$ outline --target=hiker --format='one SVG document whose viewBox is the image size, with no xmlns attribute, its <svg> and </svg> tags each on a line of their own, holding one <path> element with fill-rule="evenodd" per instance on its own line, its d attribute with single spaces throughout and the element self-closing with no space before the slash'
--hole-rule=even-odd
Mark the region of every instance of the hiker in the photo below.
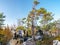
<svg viewBox="0 0 60 45">
<path fill-rule="evenodd" d="M 17 39 L 17 35 L 15 31 L 14 36 L 13 40 L 14 39 Z"/>
<path fill-rule="evenodd" d="M 42 30 L 38 30 L 38 32 L 41 34 L 39 35 L 43 35 L 43 31 Z"/>
</svg>

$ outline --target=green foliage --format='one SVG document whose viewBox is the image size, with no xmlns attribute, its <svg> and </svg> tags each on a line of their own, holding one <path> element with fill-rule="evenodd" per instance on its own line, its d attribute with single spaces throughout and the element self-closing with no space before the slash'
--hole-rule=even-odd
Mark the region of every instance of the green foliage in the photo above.
<svg viewBox="0 0 60 45">
<path fill-rule="evenodd" d="M 40 26 L 36 26 L 36 29 L 39 30 L 40 28 Z"/>
<path fill-rule="evenodd" d="M 42 30 L 46 30 L 47 31 L 51 30 L 52 31 L 58 29 L 56 27 L 56 23 L 52 22 L 46 25 L 43 25 Z"/>
<path fill-rule="evenodd" d="M 27 19 L 25 18 L 21 19 L 23 20 Z"/>
<path fill-rule="evenodd" d="M 51 29 L 52 27 L 53 26 L 49 24 L 50 22 L 53 18 L 52 13 L 47 11 L 45 8 L 41 8 L 37 10 L 37 16 L 42 16 L 41 20 L 38 22 L 42 24 L 42 28 L 41 26 L 42 30 L 46 30 L 46 31 Z"/>
<path fill-rule="evenodd" d="M 53 18 L 53 16 L 51 12 L 48 12 L 45 8 L 41 8 L 37 10 L 36 15 L 38 16 L 42 16 L 41 20 L 38 22 L 44 25 L 49 24 L 47 23 L 51 23 L 50 22 Z M 42 26 L 45 28 L 47 26 Z"/>
<path fill-rule="evenodd" d="M 55 37 L 54 40 L 59 40 L 60 42 L 60 35 L 59 35 Z"/>
<path fill-rule="evenodd" d="M 12 35 L 13 36 L 10 30 L 6 29 L 7 30 L 3 29 L 5 30 L 0 30 L 0 42 L 5 43 L 6 43 L 11 40 L 9 39 L 12 39 Z"/>
<path fill-rule="evenodd" d="M 48 12 L 44 14 L 43 19 L 44 20 L 51 21 L 53 19 L 52 14 L 51 12 Z"/>
<path fill-rule="evenodd" d="M 44 25 L 42 28 L 42 30 L 48 31 L 50 28 L 50 26 L 48 25 Z"/>
<path fill-rule="evenodd" d="M 56 26 L 52 26 L 52 28 L 50 30 L 52 33 L 57 31 L 57 30 Z"/>
<path fill-rule="evenodd" d="M 31 30 L 28 30 L 28 36 L 31 36 Z"/>
<path fill-rule="evenodd" d="M 19 26 L 18 25 L 17 30 L 25 30 L 24 26 Z"/>
<path fill-rule="evenodd" d="M 39 41 L 36 41 L 36 45 L 52 45 L 53 43 L 54 37 L 50 37 L 46 35 L 45 34 L 42 41 L 37 40 Z"/>
<path fill-rule="evenodd" d="M 36 5 L 40 3 L 41 2 L 39 2 L 36 0 L 34 0 L 34 4 Z"/>
<path fill-rule="evenodd" d="M 30 25 L 31 27 L 31 19 L 30 14 L 29 14 L 26 21 L 27 23 L 28 29 Z"/>
<path fill-rule="evenodd" d="M 4 35 L 0 34 L 0 42 L 2 42 L 4 37 Z"/>
<path fill-rule="evenodd" d="M 0 29 L 3 24 L 4 26 L 3 22 L 6 20 L 4 20 L 5 16 L 4 17 L 3 13 L 0 13 Z"/>
<path fill-rule="evenodd" d="M 50 12 L 46 12 L 48 13 L 43 14 L 41 22 L 42 23 L 48 24 L 53 18 L 52 14 Z"/>
<path fill-rule="evenodd" d="M 36 15 L 40 16 L 41 14 L 45 14 L 47 12 L 45 8 L 41 8 L 36 11 Z"/>
</svg>

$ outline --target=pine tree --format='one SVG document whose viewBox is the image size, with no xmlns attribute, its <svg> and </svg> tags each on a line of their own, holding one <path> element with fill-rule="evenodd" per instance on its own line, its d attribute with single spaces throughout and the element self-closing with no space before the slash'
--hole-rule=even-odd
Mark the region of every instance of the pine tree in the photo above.
<svg viewBox="0 0 60 45">
<path fill-rule="evenodd" d="M 4 21 L 5 15 L 4 17 L 3 13 L 0 13 L 0 30 L 4 24 L 4 23 L 5 19 Z"/>
</svg>

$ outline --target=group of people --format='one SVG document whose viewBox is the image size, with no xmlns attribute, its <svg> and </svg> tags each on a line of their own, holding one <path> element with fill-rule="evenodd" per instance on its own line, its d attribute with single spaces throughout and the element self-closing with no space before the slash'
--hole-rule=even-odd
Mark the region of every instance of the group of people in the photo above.
<svg viewBox="0 0 60 45">
<path fill-rule="evenodd" d="M 25 31 L 19 30 L 19 31 L 14 33 L 14 35 L 13 39 L 17 39 L 20 38 L 21 40 L 20 41 L 23 42 L 27 41 L 28 37 L 28 31 L 26 35 L 27 36 L 23 36 L 25 33 Z M 41 37 L 43 35 L 43 31 L 42 30 L 38 30 L 37 32 L 37 34 L 38 32 Z M 17 44 L 19 42 L 18 40 L 16 43 Z M 31 35 L 31 37 L 32 37 L 32 36 Z"/>
</svg>

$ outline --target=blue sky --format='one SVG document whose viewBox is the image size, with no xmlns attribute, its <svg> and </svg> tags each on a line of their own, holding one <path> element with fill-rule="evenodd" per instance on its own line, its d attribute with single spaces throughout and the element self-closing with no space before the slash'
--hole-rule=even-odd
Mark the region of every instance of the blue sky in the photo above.
<svg viewBox="0 0 60 45">
<path fill-rule="evenodd" d="M 27 17 L 27 16 L 29 12 L 32 8 L 33 4 L 33 0 L 0 0 L 0 12 L 3 12 L 6 17 L 5 20 L 5 24 L 10 24 L 8 25 L 17 24 L 17 19 L 18 19 L 22 18 Z M 47 8 L 46 9 L 54 14 L 55 14 L 54 17 L 55 21 L 56 20 L 60 18 L 60 8 L 59 10 L 60 6 L 60 0 L 37 0 L 41 3 L 35 8 L 39 9 L 41 7 Z"/>
</svg>

